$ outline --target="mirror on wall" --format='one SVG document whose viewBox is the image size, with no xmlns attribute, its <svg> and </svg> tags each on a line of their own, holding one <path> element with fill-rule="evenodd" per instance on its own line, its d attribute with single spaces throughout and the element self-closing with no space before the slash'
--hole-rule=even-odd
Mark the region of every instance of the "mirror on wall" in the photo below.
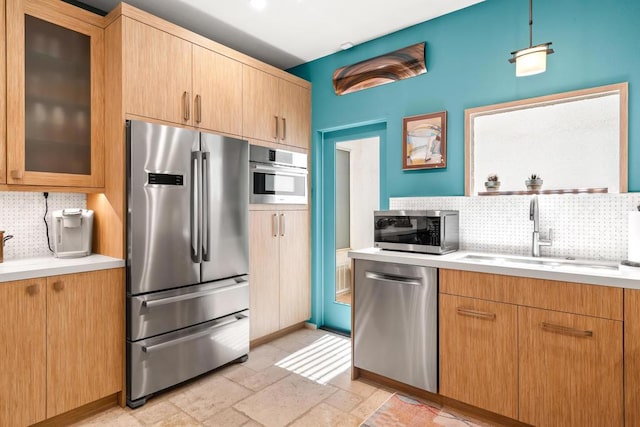
<svg viewBox="0 0 640 427">
<path fill-rule="evenodd" d="M 534 173 L 543 179 L 543 186 L 539 189 L 545 192 L 575 192 L 582 191 L 605 192 L 627 192 L 627 144 L 628 122 L 627 99 L 628 83 L 616 84 L 480 107 L 465 110 L 465 195 L 490 194 L 485 187 L 488 175 L 497 174 L 500 182 L 499 194 L 515 194 L 528 190 L 524 181 Z"/>
</svg>

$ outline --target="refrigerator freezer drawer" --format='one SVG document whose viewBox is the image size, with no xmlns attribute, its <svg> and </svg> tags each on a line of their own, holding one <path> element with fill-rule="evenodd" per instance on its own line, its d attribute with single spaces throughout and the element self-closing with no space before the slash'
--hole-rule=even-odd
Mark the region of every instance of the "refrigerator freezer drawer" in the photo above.
<svg viewBox="0 0 640 427">
<path fill-rule="evenodd" d="M 128 372 L 128 401 L 134 401 L 209 371 L 241 357 L 249 353 L 249 310 L 189 328 L 137 342 L 127 342 L 128 352 L 127 368 Z"/>
<path fill-rule="evenodd" d="M 249 286 L 248 275 L 167 291 L 128 298 L 128 314 L 129 318 L 128 339 L 134 341 L 158 335 L 221 317 L 248 309 L 249 305 Z"/>
</svg>

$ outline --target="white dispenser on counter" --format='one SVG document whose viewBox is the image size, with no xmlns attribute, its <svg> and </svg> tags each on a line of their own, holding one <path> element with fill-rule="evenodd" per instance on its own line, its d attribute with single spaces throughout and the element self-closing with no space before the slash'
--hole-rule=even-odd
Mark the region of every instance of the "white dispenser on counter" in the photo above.
<svg viewBox="0 0 640 427">
<path fill-rule="evenodd" d="M 52 211 L 53 225 L 53 244 L 54 256 L 60 258 L 71 258 L 87 256 L 91 254 L 93 218 L 93 210 L 80 209 L 75 208 Z"/>
</svg>

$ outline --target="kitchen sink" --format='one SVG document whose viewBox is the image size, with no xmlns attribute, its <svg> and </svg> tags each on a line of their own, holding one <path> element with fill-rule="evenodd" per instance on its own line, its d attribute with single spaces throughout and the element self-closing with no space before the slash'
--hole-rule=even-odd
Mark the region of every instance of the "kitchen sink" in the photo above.
<svg viewBox="0 0 640 427">
<path fill-rule="evenodd" d="M 538 266 L 543 268 L 547 268 L 563 270 L 596 270 L 615 271 L 619 269 L 617 263 L 586 260 L 577 260 L 569 258 L 546 258 L 524 257 L 493 255 L 470 254 L 458 259 L 461 261 L 467 261 L 485 264 L 505 266 Z"/>
</svg>

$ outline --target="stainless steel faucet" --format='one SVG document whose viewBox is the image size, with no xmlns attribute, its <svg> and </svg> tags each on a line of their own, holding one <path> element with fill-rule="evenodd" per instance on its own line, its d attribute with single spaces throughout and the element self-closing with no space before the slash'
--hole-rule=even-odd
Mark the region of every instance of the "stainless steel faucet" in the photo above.
<svg viewBox="0 0 640 427">
<path fill-rule="evenodd" d="M 534 223 L 534 227 L 532 235 L 532 256 L 536 257 L 540 257 L 540 246 L 552 246 L 552 230 L 550 227 L 548 235 L 548 239 L 540 239 L 539 226 L 539 208 L 537 195 L 533 195 L 530 204 L 530 218 Z"/>
</svg>

